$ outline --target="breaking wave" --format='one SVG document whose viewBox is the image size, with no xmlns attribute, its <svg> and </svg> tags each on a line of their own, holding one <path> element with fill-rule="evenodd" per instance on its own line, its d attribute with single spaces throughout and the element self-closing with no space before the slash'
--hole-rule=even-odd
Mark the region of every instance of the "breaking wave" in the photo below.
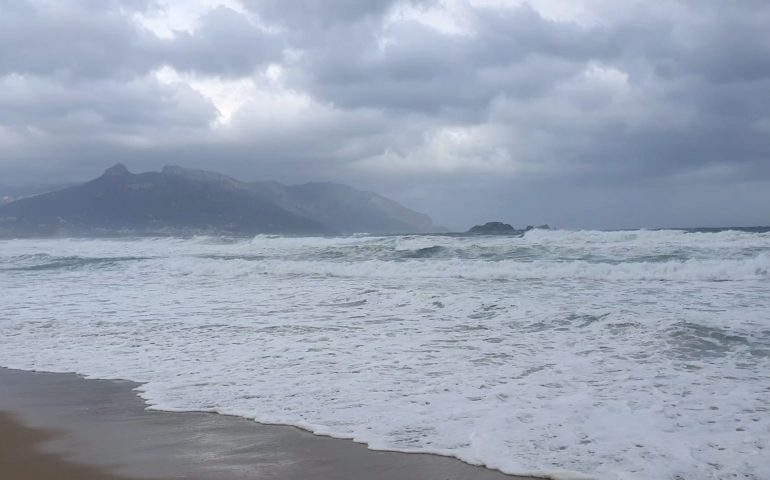
<svg viewBox="0 0 770 480">
<path fill-rule="evenodd" d="M 770 479 L 770 466 L 762 454 L 770 449 L 770 316 L 770 234 L 766 231 L 533 231 L 517 237 L 419 235 L 327 237 L 192 238 L 0 240 L 0 365 L 28 369 L 75 372 L 101 378 L 125 378 L 143 383 L 140 393 L 154 409 L 203 410 L 298 426 L 320 434 L 354 439 L 372 448 L 448 455 L 510 473 L 578 478 L 577 471 L 601 480 Z"/>
</svg>

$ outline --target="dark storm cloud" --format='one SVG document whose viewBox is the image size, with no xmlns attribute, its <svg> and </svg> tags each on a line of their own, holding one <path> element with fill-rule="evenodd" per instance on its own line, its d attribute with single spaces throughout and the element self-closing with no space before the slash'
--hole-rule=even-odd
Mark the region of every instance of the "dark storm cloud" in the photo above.
<svg viewBox="0 0 770 480">
<path fill-rule="evenodd" d="M 280 57 L 281 46 L 273 36 L 265 32 L 241 14 L 221 5 L 203 15 L 194 32 L 179 32 L 171 39 L 161 38 L 139 25 L 131 14 L 148 11 L 154 3 L 124 0 L 75 0 L 41 7 L 24 0 L 14 0 L 0 4 L 0 42 L 4 47 L 0 49 L 0 73 L 20 73 L 55 76 L 72 80 L 118 77 L 129 80 L 135 76 L 145 74 L 166 64 L 183 71 L 191 71 L 224 76 L 247 75 L 266 62 Z"/>
<path fill-rule="evenodd" d="M 62 133 L 77 134 L 87 130 L 90 134 L 119 131 L 124 134 L 149 129 L 184 127 L 205 127 L 217 117 L 215 107 L 206 99 L 186 85 L 163 85 L 153 81 L 139 79 L 129 82 L 110 80 L 89 83 L 86 90 L 80 84 L 63 86 L 40 77 L 12 77 L 0 82 L 0 124 L 23 125 L 33 125 L 50 133 Z"/>
<path fill-rule="evenodd" d="M 179 32 L 173 40 L 166 42 L 161 51 L 166 62 L 179 70 L 190 71 L 217 76 L 246 76 L 253 72 L 255 68 L 268 61 L 279 59 L 282 47 L 279 39 L 259 29 L 245 16 L 229 8 L 221 6 L 209 12 L 200 19 L 198 28 L 192 33 Z"/>
<path fill-rule="evenodd" d="M 219 6 L 203 11 L 194 28 L 163 37 L 145 27 L 136 16 L 157 14 L 169 0 L 78 0 L 58 3 L 29 0 L 6 0 L 0 6 L 0 176 L 47 182 L 46 172 L 83 176 L 106 165 L 105 158 L 119 159 L 140 170 L 171 162 L 221 170 L 248 178 L 349 181 L 424 206 L 442 222 L 468 223 L 484 213 L 523 222 L 555 221 L 564 225 L 610 226 L 654 223 L 655 213 L 671 207 L 658 223 L 689 219 L 722 223 L 734 217 L 746 222 L 770 223 L 768 208 L 753 205 L 759 198 L 770 206 L 770 130 L 770 3 L 763 0 L 724 1 L 596 2 L 592 6 L 599 21 L 576 22 L 546 15 L 536 1 L 508 7 L 474 6 L 462 0 L 444 2 L 421 0 L 240 0 L 242 9 Z M 201 80 L 251 81 L 266 92 L 246 101 L 221 125 L 215 102 L 183 81 L 158 79 L 153 73 L 164 67 Z M 442 21 L 460 25 L 442 29 Z"/>
<path fill-rule="evenodd" d="M 417 21 L 404 22 L 379 30 L 359 25 L 343 30 L 326 31 L 323 42 L 314 42 L 294 73 L 298 85 L 336 104 L 352 107 L 368 106 L 387 108 L 434 111 L 461 108 L 472 113 L 485 110 L 489 101 L 502 93 L 515 95 L 532 93 L 532 89 L 542 89 L 579 69 L 579 61 L 591 58 L 591 51 L 602 47 L 585 45 L 592 34 L 572 25 L 559 28 L 558 24 L 546 20 L 527 6 L 512 11 L 498 10 L 478 14 L 474 27 L 478 33 L 472 36 L 448 35 Z M 536 71 L 545 66 L 546 72 Z M 525 68 L 527 75 L 520 75 Z"/>
<path fill-rule="evenodd" d="M 366 1 L 354 0 L 296 0 L 292 1 L 278 0 L 245 0 L 241 3 L 248 8 L 256 12 L 269 21 L 288 26 L 296 27 L 344 25 L 364 19 L 381 15 L 394 5 L 399 0 L 370 0 Z"/>
<path fill-rule="evenodd" d="M 154 55 L 148 53 L 153 51 L 157 39 L 152 35 L 137 28 L 135 24 L 121 12 L 119 2 L 65 2 L 52 8 L 41 9 L 23 0 L 12 0 L 0 3 L 0 58 L 0 73 L 26 73 L 38 75 L 55 75 L 93 78 L 107 76 L 132 76 L 138 72 L 146 71 L 159 61 Z"/>
</svg>

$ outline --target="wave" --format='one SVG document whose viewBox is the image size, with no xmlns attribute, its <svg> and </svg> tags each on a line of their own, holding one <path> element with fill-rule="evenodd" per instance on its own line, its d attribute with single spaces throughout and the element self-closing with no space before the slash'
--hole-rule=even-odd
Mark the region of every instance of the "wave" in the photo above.
<svg viewBox="0 0 770 480">
<path fill-rule="evenodd" d="M 770 478 L 770 467 L 757 452 L 768 450 L 768 373 L 770 369 L 770 331 L 765 320 L 770 302 L 770 237 L 766 233 L 655 231 L 611 232 L 532 231 L 522 237 L 384 236 L 231 239 L 212 237 L 173 239 L 0 241 L 0 268 L 42 268 L 20 282 L 18 272 L 0 271 L 0 288 L 4 293 L 0 330 L 2 364 L 35 370 L 65 370 L 105 378 L 128 378 L 144 383 L 139 392 L 155 409 L 215 411 L 307 428 L 318 433 L 352 438 L 373 448 L 441 453 L 516 474 L 556 468 L 590 472 L 593 478 Z"/>
<path fill-rule="evenodd" d="M 729 230 L 716 232 L 658 231 L 621 231 L 615 232 L 534 230 L 521 237 L 465 237 L 430 235 L 321 237 L 293 237 L 263 236 L 238 240 L 215 237 L 130 239 L 126 241 L 114 240 L 60 239 L 0 242 L 6 254 L 0 256 L 0 269 L 25 271 L 91 268 L 128 268 L 144 259 L 172 272 L 205 273 L 242 276 L 256 274 L 389 278 L 461 278 L 481 280 L 591 280 L 732 281 L 766 279 L 770 268 L 770 234 Z M 56 256 L 41 252 L 56 252 Z"/>
<path fill-rule="evenodd" d="M 419 257 L 403 262 L 372 260 L 357 261 L 283 260 L 268 259 L 257 262 L 236 258 L 223 262 L 219 260 L 173 258 L 167 260 L 163 268 L 179 274 L 224 275 L 246 276 L 252 274 L 328 276 L 333 277 L 400 278 L 453 278 L 477 280 L 578 280 L 613 281 L 730 281 L 766 280 L 770 271 L 770 256 L 765 253 L 743 259 L 701 259 L 616 263 L 579 261 L 524 261 L 508 260 L 492 262 L 455 259 L 438 259 L 433 257 L 439 250 L 432 250 Z"/>
<path fill-rule="evenodd" d="M 11 266 L 0 267 L 0 270 L 11 271 L 38 271 L 68 269 L 78 269 L 84 267 L 108 267 L 127 262 L 132 262 L 151 259 L 148 257 L 138 257 L 134 256 L 122 257 L 83 257 L 77 256 L 59 257 L 46 254 L 35 254 L 33 255 L 22 255 L 8 258 L 3 260 L 3 263 Z"/>
<path fill-rule="evenodd" d="M 693 230 L 625 230 L 611 231 L 589 230 L 536 230 L 527 231 L 523 238 L 530 242 L 538 242 L 568 244 L 633 244 L 637 246 L 669 244 L 683 244 L 692 246 L 703 245 L 724 245 L 753 243 L 770 241 L 770 229 L 761 229 L 757 231 L 750 229 L 729 229 L 713 231 Z"/>
</svg>

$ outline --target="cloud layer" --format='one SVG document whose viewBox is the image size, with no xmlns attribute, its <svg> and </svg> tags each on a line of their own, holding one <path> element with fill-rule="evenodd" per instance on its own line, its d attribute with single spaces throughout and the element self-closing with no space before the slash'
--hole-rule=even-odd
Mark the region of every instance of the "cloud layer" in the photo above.
<svg viewBox="0 0 770 480">
<path fill-rule="evenodd" d="M 244 178 L 290 181 L 335 180 L 381 191 L 454 226 L 498 218 L 519 224 L 547 222 L 576 227 L 673 226 L 770 223 L 770 33 L 770 4 L 762 0 L 736 2 L 667 0 L 658 1 L 474 0 L 295 0 L 186 1 L 176 0 L 8 0 L 0 3 L 0 184 L 86 179 L 117 160 L 138 171 L 170 163 L 220 170 Z"/>
</svg>

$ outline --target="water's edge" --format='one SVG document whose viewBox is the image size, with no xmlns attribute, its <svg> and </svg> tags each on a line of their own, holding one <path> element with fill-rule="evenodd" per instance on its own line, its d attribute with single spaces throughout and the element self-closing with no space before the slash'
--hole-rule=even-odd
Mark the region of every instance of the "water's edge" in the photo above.
<svg viewBox="0 0 770 480">
<path fill-rule="evenodd" d="M 400 457 L 385 456 L 421 475 L 436 473 L 436 478 L 446 478 L 447 472 L 459 470 L 458 480 L 509 480 L 588 479 L 584 476 L 558 477 L 535 475 L 514 475 L 484 466 L 466 462 L 454 456 L 423 452 L 368 449 L 365 443 L 350 439 L 315 433 L 301 426 L 260 422 L 251 418 L 212 411 L 157 409 L 141 395 L 142 383 L 125 378 L 101 378 L 85 376 L 76 372 L 20 369 L 0 365 L 0 377 L 5 393 L 0 399 L 0 410 L 23 416 L 36 429 L 68 431 L 65 442 L 46 442 L 46 451 L 73 457 L 76 462 L 110 469 L 123 468 L 115 473 L 142 477 L 177 476 L 181 473 L 193 473 L 196 479 L 205 474 L 199 471 L 179 472 L 176 465 L 158 464 L 155 454 L 166 458 L 200 456 L 208 457 L 203 467 L 212 466 L 212 480 L 236 478 L 230 471 L 235 470 L 238 478 L 244 478 L 242 464 L 264 461 L 265 452 L 246 452 L 243 459 L 233 452 L 268 432 L 270 437 L 279 437 L 287 432 L 295 432 L 287 443 L 276 442 L 288 452 L 268 452 L 288 457 L 297 463 L 307 463 L 306 451 L 320 445 L 342 445 L 342 451 L 352 450 L 352 454 L 343 454 L 341 458 L 352 464 L 363 463 L 369 478 L 390 479 L 389 473 L 373 471 L 384 459 L 381 455 L 360 454 L 358 446 L 365 447 L 364 452 L 394 454 Z M 94 422 L 94 417 L 105 417 L 107 422 L 120 421 L 120 437 L 100 440 L 100 445 L 110 444 L 114 441 L 123 442 L 138 436 L 152 454 L 122 466 L 140 450 L 134 445 L 119 443 L 116 454 L 88 452 L 89 439 L 71 435 L 83 429 L 82 422 Z M 192 433 L 207 437 L 204 445 L 185 445 L 194 452 L 160 452 L 174 442 L 168 439 L 177 437 L 196 438 Z M 226 464 L 241 463 L 237 469 L 219 463 L 218 455 L 224 456 Z M 156 435 L 147 435 L 144 428 L 156 429 Z M 142 412 L 151 416 L 149 422 L 142 420 Z M 79 391 L 77 399 L 69 398 L 74 390 Z M 221 428 L 222 421 L 228 427 L 236 426 L 241 428 Z M 170 415 L 174 417 L 174 421 L 162 421 Z M 75 416 L 76 422 L 67 421 L 68 416 Z M 68 408 L 77 411 L 61 414 Z M 131 422 L 124 420 L 127 411 Z M 223 435 L 235 438 L 218 439 Z M 53 392 L 64 395 L 48 395 Z M 260 473 L 265 466 L 259 465 Z M 184 464 L 191 463 L 180 458 Z M 208 419 L 199 425 L 201 419 Z"/>
</svg>

